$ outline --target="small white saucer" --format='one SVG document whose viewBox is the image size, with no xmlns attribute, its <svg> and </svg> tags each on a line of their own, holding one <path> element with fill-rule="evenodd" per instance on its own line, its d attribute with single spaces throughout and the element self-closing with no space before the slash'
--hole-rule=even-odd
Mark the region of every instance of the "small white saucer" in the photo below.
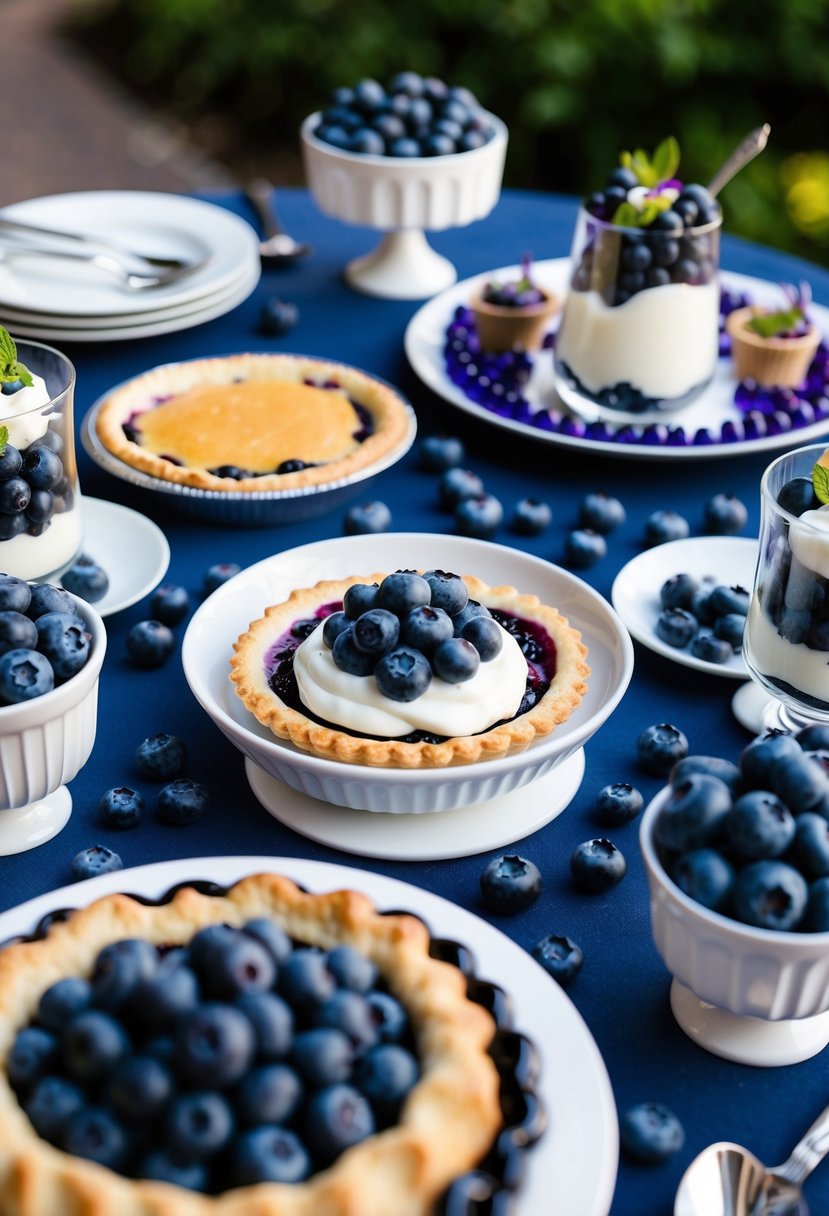
<svg viewBox="0 0 829 1216">
<path fill-rule="evenodd" d="M 109 587 L 105 596 L 93 605 L 102 618 L 122 611 L 144 597 L 160 583 L 169 566 L 170 550 L 166 537 L 158 526 L 139 512 L 116 503 L 89 497 L 82 497 L 83 542 L 82 551 L 104 569 L 109 579 Z"/>
<path fill-rule="evenodd" d="M 246 758 L 245 771 L 253 793 L 265 809 L 282 824 L 315 841 L 352 854 L 388 860 L 429 861 L 476 855 L 521 840 L 556 818 L 569 805 L 581 785 L 585 767 L 584 750 L 580 748 L 539 779 L 486 802 L 439 813 L 410 814 L 357 811 L 331 805 L 294 790 Z"/>
</svg>

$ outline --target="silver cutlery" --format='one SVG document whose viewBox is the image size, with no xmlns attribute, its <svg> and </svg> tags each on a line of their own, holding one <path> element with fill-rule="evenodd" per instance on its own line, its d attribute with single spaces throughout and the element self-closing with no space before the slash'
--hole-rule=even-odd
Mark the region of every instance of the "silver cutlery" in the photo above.
<svg viewBox="0 0 829 1216">
<path fill-rule="evenodd" d="M 765 123 L 748 134 L 734 150 L 726 160 L 708 184 L 707 191 L 715 197 L 736 174 L 765 149 L 771 129 L 769 124 Z"/>
<path fill-rule="evenodd" d="M 192 264 L 163 269 L 139 270 L 127 264 L 114 254 L 89 249 L 49 248 L 42 246 L 27 246 L 16 244 L 0 246 L 0 262 L 22 257 L 69 259 L 91 264 L 116 276 L 126 288 L 137 291 L 165 286 L 179 281 L 198 270 L 201 264 Z"/>
<path fill-rule="evenodd" d="M 800 1185 L 829 1151 L 829 1106 L 817 1118 L 783 1164 L 768 1169 L 748 1150 L 738 1145 L 726 1142 L 714 1144 L 703 1150 L 689 1165 L 679 1185 L 674 1206 L 674 1216 L 810 1216 Z"/>
<path fill-rule="evenodd" d="M 94 235 L 45 227 L 13 219 L 0 215 L 0 233 L 13 233 L 18 232 L 31 237 L 67 241 L 97 252 L 110 253 L 142 263 L 144 267 L 158 271 L 186 270 L 190 272 L 203 266 L 209 258 L 196 261 L 175 257 L 161 257 L 139 252 L 111 239 L 101 239 Z M 55 249 L 50 245 L 49 250 Z"/>
<path fill-rule="evenodd" d="M 309 243 L 298 242 L 285 231 L 276 211 L 274 201 L 274 187 L 268 182 L 262 179 L 255 179 L 246 187 L 245 194 L 255 210 L 266 238 L 260 242 L 260 255 L 263 262 L 271 266 L 286 265 L 313 252 Z"/>
</svg>

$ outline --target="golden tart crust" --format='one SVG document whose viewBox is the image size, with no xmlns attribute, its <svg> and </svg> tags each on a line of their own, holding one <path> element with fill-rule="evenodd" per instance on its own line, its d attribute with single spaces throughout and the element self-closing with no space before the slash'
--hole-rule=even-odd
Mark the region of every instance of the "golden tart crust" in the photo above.
<svg viewBox="0 0 829 1216">
<path fill-rule="evenodd" d="M 97 410 L 96 435 L 107 450 L 132 467 L 160 479 L 191 487 L 232 492 L 288 490 L 321 485 L 359 473 L 404 445 L 413 425 L 410 408 L 391 387 L 351 366 L 293 355 L 243 354 L 228 357 L 193 360 L 154 368 L 108 393 Z M 374 421 L 374 431 L 362 442 L 354 441 L 354 411 L 347 397 L 366 407 Z M 148 447 L 129 439 L 122 428 L 134 415 L 147 412 Z M 263 475 L 236 480 L 207 472 L 221 464 L 263 470 Z M 321 462 L 295 472 L 278 474 L 266 471 L 289 459 Z M 315 386 L 336 379 L 343 392 Z M 162 458 L 162 452 L 194 463 L 175 464 Z"/>
<path fill-rule="evenodd" d="M 341 600 L 350 584 L 383 582 L 383 572 L 333 581 L 321 581 L 313 587 L 294 591 L 286 602 L 268 607 L 263 617 L 253 622 L 234 644 L 230 676 L 245 707 L 274 734 L 315 755 L 343 762 L 372 766 L 415 769 L 446 767 L 501 757 L 520 752 L 567 720 L 584 696 L 590 669 L 586 662 L 587 651 L 580 634 L 555 608 L 543 605 L 536 595 L 521 594 L 511 586 L 491 587 L 475 576 L 463 576 L 472 599 L 543 626 L 556 645 L 556 672 L 549 689 L 529 711 L 479 734 L 451 737 L 439 743 L 360 738 L 319 723 L 284 703 L 267 684 L 263 659 L 269 648 L 298 619 L 311 617 L 320 606 Z"/>
<path fill-rule="evenodd" d="M 159 944 L 185 945 L 201 927 L 221 921 L 238 927 L 253 917 L 271 916 L 294 938 L 325 949 L 347 942 L 373 959 L 412 1020 L 422 1075 L 406 1101 L 398 1124 L 347 1150 L 330 1168 L 297 1185 L 263 1183 L 208 1197 L 165 1183 L 127 1178 L 93 1162 L 71 1156 L 41 1139 L 32 1127 L 0 1066 L 0 1210 L 4 1216 L 385 1216 L 429 1216 L 440 1193 L 484 1156 L 501 1124 L 498 1071 L 487 1053 L 495 1028 L 489 1013 L 466 997 L 466 982 L 459 969 L 429 957 L 429 933 L 422 921 L 404 914 L 381 916 L 366 895 L 350 890 L 312 895 L 280 875 L 259 874 L 236 883 L 224 897 L 207 896 L 183 887 L 168 904 L 148 907 L 124 895 L 106 896 L 50 928 L 43 940 L 15 944 L 0 952 L 0 1060 L 5 1060 L 17 1031 L 32 1020 L 40 994 L 61 977 L 90 974 L 100 948 L 119 939 L 141 937 Z"/>
</svg>

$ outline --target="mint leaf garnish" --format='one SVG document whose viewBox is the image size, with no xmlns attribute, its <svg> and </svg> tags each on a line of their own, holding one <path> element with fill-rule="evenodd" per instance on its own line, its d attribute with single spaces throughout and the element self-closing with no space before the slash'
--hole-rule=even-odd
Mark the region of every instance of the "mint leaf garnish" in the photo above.
<svg viewBox="0 0 829 1216">
<path fill-rule="evenodd" d="M 769 338 L 778 336 L 796 328 L 798 324 L 804 320 L 803 310 L 799 308 L 791 308 L 791 309 L 756 315 L 746 323 L 746 328 L 764 338 Z"/>
<path fill-rule="evenodd" d="M 829 467 L 817 462 L 813 469 L 812 481 L 815 494 L 821 503 L 825 504 L 829 504 Z"/>
<path fill-rule="evenodd" d="M 0 427 L 0 457 L 5 453 L 6 446 L 9 440 L 9 429 L 4 425 Z"/>
<path fill-rule="evenodd" d="M 658 182 L 664 182 L 673 178 L 679 166 L 680 160 L 680 150 L 679 145 L 675 137 L 669 136 L 659 144 L 654 153 L 651 161 L 652 167 L 656 174 Z"/>
<path fill-rule="evenodd" d="M 638 227 L 640 224 L 640 213 L 630 202 L 623 202 L 618 207 L 613 215 L 612 224 L 625 227 Z"/>
<path fill-rule="evenodd" d="M 8 383 L 20 380 L 24 386 L 28 387 L 33 384 L 32 376 L 28 369 L 17 360 L 17 347 L 7 330 L 0 326 L 0 383 Z"/>
</svg>

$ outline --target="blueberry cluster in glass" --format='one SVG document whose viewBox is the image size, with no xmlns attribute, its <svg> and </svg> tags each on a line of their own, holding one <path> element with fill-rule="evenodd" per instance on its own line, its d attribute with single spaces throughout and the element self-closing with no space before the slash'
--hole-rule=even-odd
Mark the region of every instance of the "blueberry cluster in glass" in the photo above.
<svg viewBox="0 0 829 1216">
<path fill-rule="evenodd" d="M 342 611 L 331 614 L 323 624 L 323 638 L 337 667 L 348 674 L 374 678 L 381 694 L 397 702 L 410 702 L 425 694 L 435 676 L 451 684 L 463 683 L 476 675 L 481 663 L 494 659 L 503 647 L 503 632 L 484 605 L 470 599 L 466 585 L 459 576 L 435 569 L 423 575 L 402 571 L 389 575 L 379 584 L 354 584 L 345 591 Z"/>
<path fill-rule="evenodd" d="M 668 796 L 655 822 L 654 835 L 664 869 L 684 893 L 706 907 L 747 924 L 766 929 L 829 932 L 829 726 L 816 725 L 804 728 L 796 735 L 774 730 L 757 737 L 743 750 L 738 765 L 718 757 L 688 756 L 672 768 Z"/>
<path fill-rule="evenodd" d="M 719 206 L 703 185 L 675 183 L 676 196 L 667 209 L 659 211 L 649 223 L 638 228 L 618 227 L 613 217 L 632 192 L 643 189 L 634 171 L 620 165 L 609 174 L 606 189 L 590 195 L 584 202 L 584 208 L 598 223 L 587 222 L 587 238 L 572 276 L 571 286 L 574 291 L 599 290 L 608 306 L 619 306 L 641 291 L 674 283 L 700 285 L 710 282 L 715 277 L 718 261 L 717 225 L 721 215 Z"/>
<path fill-rule="evenodd" d="M 53 516 L 71 508 L 74 500 L 74 492 L 61 459 L 63 440 L 54 430 L 47 431 L 21 451 L 9 442 L 0 446 L 0 541 L 9 540 L 23 532 L 36 538 L 46 531 Z M 0 391 L 6 393 L 10 386 L 4 383 Z"/>
<path fill-rule="evenodd" d="M 756 590 L 759 605 L 782 638 L 795 645 L 800 644 L 819 652 L 829 651 L 829 581 L 814 570 L 806 568 L 793 553 L 789 539 L 789 523 L 780 516 L 771 519 L 771 533 L 767 542 L 772 550 L 765 577 L 759 581 Z M 816 495 L 812 478 L 799 476 L 791 479 L 782 486 L 777 497 L 778 505 L 797 518 L 807 511 L 819 509 L 824 505 Z M 798 698 L 821 705 L 817 700 L 798 690 Z M 772 681 L 783 686 L 783 682 L 771 676 Z"/>
<path fill-rule="evenodd" d="M 90 655 L 92 638 L 86 624 L 79 616 L 72 596 L 66 590 L 47 584 L 30 584 L 14 576 L 0 573 L 0 707 L 25 702 L 45 694 L 68 680 L 84 667 Z"/>
<path fill-rule="evenodd" d="M 161 947 L 142 939 L 118 940 L 100 951 L 90 977 L 61 979 L 41 994 L 34 1022 L 19 1031 L 5 1061 L 10 1081 L 37 1134 L 66 1151 L 134 1177 L 156 1179 L 210 1194 L 265 1181 L 297 1183 L 333 1163 L 344 1150 L 396 1122 L 405 1098 L 420 1076 L 411 1024 L 403 1007 L 389 992 L 372 960 L 346 944 L 324 951 L 291 940 L 275 921 L 262 917 L 248 922 L 242 930 L 218 923 L 198 932 L 187 947 Z"/>
<path fill-rule="evenodd" d="M 413 71 L 403 71 L 393 76 L 386 87 L 372 79 L 362 79 L 354 86 L 334 89 L 313 133 L 316 138 L 341 150 L 357 154 L 403 158 L 437 157 L 472 151 L 492 140 L 494 132 L 489 117 L 472 92 L 463 86 L 450 86 L 438 78 L 424 77 Z"/>
<path fill-rule="evenodd" d="M 751 594 L 744 587 L 719 584 L 710 576 L 701 579 L 684 572 L 674 575 L 664 582 L 660 590 L 661 611 L 655 625 L 656 635 L 669 646 L 678 649 L 690 648 L 690 653 L 696 658 L 710 663 L 723 664 L 741 650 L 746 618 Z"/>
</svg>

